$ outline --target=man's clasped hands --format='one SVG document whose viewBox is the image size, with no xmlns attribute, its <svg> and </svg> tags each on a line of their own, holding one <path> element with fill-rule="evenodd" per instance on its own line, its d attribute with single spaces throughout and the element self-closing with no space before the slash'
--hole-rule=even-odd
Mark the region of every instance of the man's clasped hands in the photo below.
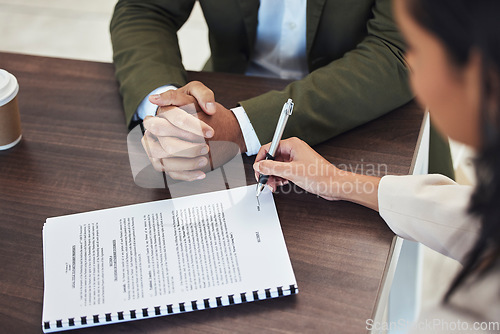
<svg viewBox="0 0 500 334">
<path fill-rule="evenodd" d="M 193 81 L 176 90 L 169 90 L 161 94 L 149 96 L 149 101 L 158 106 L 156 117 L 149 116 L 145 118 L 143 124 L 146 131 L 143 138 L 142 143 L 155 170 L 164 172 L 174 179 L 189 181 L 205 178 L 206 172 L 223 164 L 240 152 L 246 152 L 244 140 L 237 119 L 231 111 L 215 101 L 214 93 L 199 81 Z"/>
</svg>

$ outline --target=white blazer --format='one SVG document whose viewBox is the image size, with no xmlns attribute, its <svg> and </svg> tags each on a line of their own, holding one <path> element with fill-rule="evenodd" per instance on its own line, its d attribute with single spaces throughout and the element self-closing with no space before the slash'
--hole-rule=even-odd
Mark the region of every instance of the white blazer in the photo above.
<svg viewBox="0 0 500 334">
<path fill-rule="evenodd" d="M 479 235 L 480 224 L 478 219 L 467 212 L 473 187 L 460 185 L 448 178 L 440 175 L 416 175 L 414 176 L 386 176 L 381 179 L 378 193 L 379 213 L 394 233 L 406 239 L 419 242 L 447 256 L 462 262 Z M 419 319 L 411 328 L 410 333 L 500 333 L 500 262 L 484 277 L 478 280 L 470 279 L 456 291 L 447 305 L 439 304 L 428 310 L 423 310 Z"/>
</svg>

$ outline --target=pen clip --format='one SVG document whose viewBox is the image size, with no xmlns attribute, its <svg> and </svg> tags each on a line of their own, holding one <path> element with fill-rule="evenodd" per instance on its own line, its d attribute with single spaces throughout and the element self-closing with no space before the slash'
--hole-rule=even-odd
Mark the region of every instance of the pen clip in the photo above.
<svg viewBox="0 0 500 334">
<path fill-rule="evenodd" d="M 292 114 L 293 109 L 294 105 L 293 100 L 289 98 L 288 100 L 283 106 L 278 122 L 273 138 L 271 144 L 269 151 L 270 156 L 274 156 L 280 140 L 281 140 L 282 135 L 289 116 Z"/>
<path fill-rule="evenodd" d="M 282 112 L 286 113 L 288 116 L 292 115 L 293 110 L 294 106 L 293 100 L 289 98 L 285 104 L 284 104 Z"/>
</svg>

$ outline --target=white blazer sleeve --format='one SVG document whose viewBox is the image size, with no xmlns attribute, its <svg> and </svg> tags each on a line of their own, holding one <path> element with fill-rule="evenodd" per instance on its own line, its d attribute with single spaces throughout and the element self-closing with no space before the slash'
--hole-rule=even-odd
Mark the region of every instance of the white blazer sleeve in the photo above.
<svg viewBox="0 0 500 334">
<path fill-rule="evenodd" d="M 381 179 L 378 192 L 379 208 L 379 213 L 394 233 L 406 239 L 419 242 L 447 256 L 463 262 L 464 257 L 471 248 L 479 235 L 480 224 L 478 219 L 467 212 L 473 188 L 469 186 L 459 185 L 450 179 L 441 175 L 414 175 L 410 176 L 386 176 Z"/>
</svg>

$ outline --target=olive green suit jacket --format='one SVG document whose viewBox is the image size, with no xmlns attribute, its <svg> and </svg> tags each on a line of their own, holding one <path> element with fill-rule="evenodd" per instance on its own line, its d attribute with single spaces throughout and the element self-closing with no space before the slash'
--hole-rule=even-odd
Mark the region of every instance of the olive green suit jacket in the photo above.
<svg viewBox="0 0 500 334">
<path fill-rule="evenodd" d="M 311 73 L 303 79 L 294 82 L 282 91 L 274 91 L 240 102 L 247 113 L 260 141 L 265 143 L 270 141 L 283 104 L 289 97 L 295 102 L 294 115 L 289 120 L 284 136 L 298 136 L 313 145 L 375 118 L 409 101 L 412 97 L 408 84 L 408 71 L 403 58 L 403 41 L 395 26 L 391 11 L 391 0 L 308 0 L 307 5 L 307 29 L 306 33 L 308 65 Z M 114 53 L 114 62 L 128 122 L 144 97 L 157 87 L 167 84 L 186 85 L 186 72 L 183 67 L 176 33 L 190 15 L 195 0 L 119 0 L 116 6 L 110 27 Z M 199 0 L 209 29 L 211 56 L 206 68 L 214 71 L 240 73 L 245 73 L 254 48 L 258 18 L 259 0 Z"/>
<path fill-rule="evenodd" d="M 413 97 L 408 85 L 409 72 L 404 59 L 404 43 L 393 20 L 391 5 L 391 0 L 307 0 L 306 52 L 310 74 L 301 80 L 295 81 L 281 91 L 272 91 L 241 102 L 262 144 L 271 140 L 283 103 L 291 97 L 295 104 L 294 113 L 288 123 L 283 137 L 298 136 L 313 145 L 378 117 L 408 102 Z M 114 55 L 114 61 L 128 123 L 145 96 L 158 87 L 169 84 L 180 86 L 186 85 L 186 72 L 183 66 L 176 33 L 185 22 L 191 13 L 195 0 L 118 0 L 110 26 Z M 254 48 L 258 19 L 259 0 L 199 0 L 208 26 L 211 56 L 205 70 L 245 74 Z"/>
</svg>

